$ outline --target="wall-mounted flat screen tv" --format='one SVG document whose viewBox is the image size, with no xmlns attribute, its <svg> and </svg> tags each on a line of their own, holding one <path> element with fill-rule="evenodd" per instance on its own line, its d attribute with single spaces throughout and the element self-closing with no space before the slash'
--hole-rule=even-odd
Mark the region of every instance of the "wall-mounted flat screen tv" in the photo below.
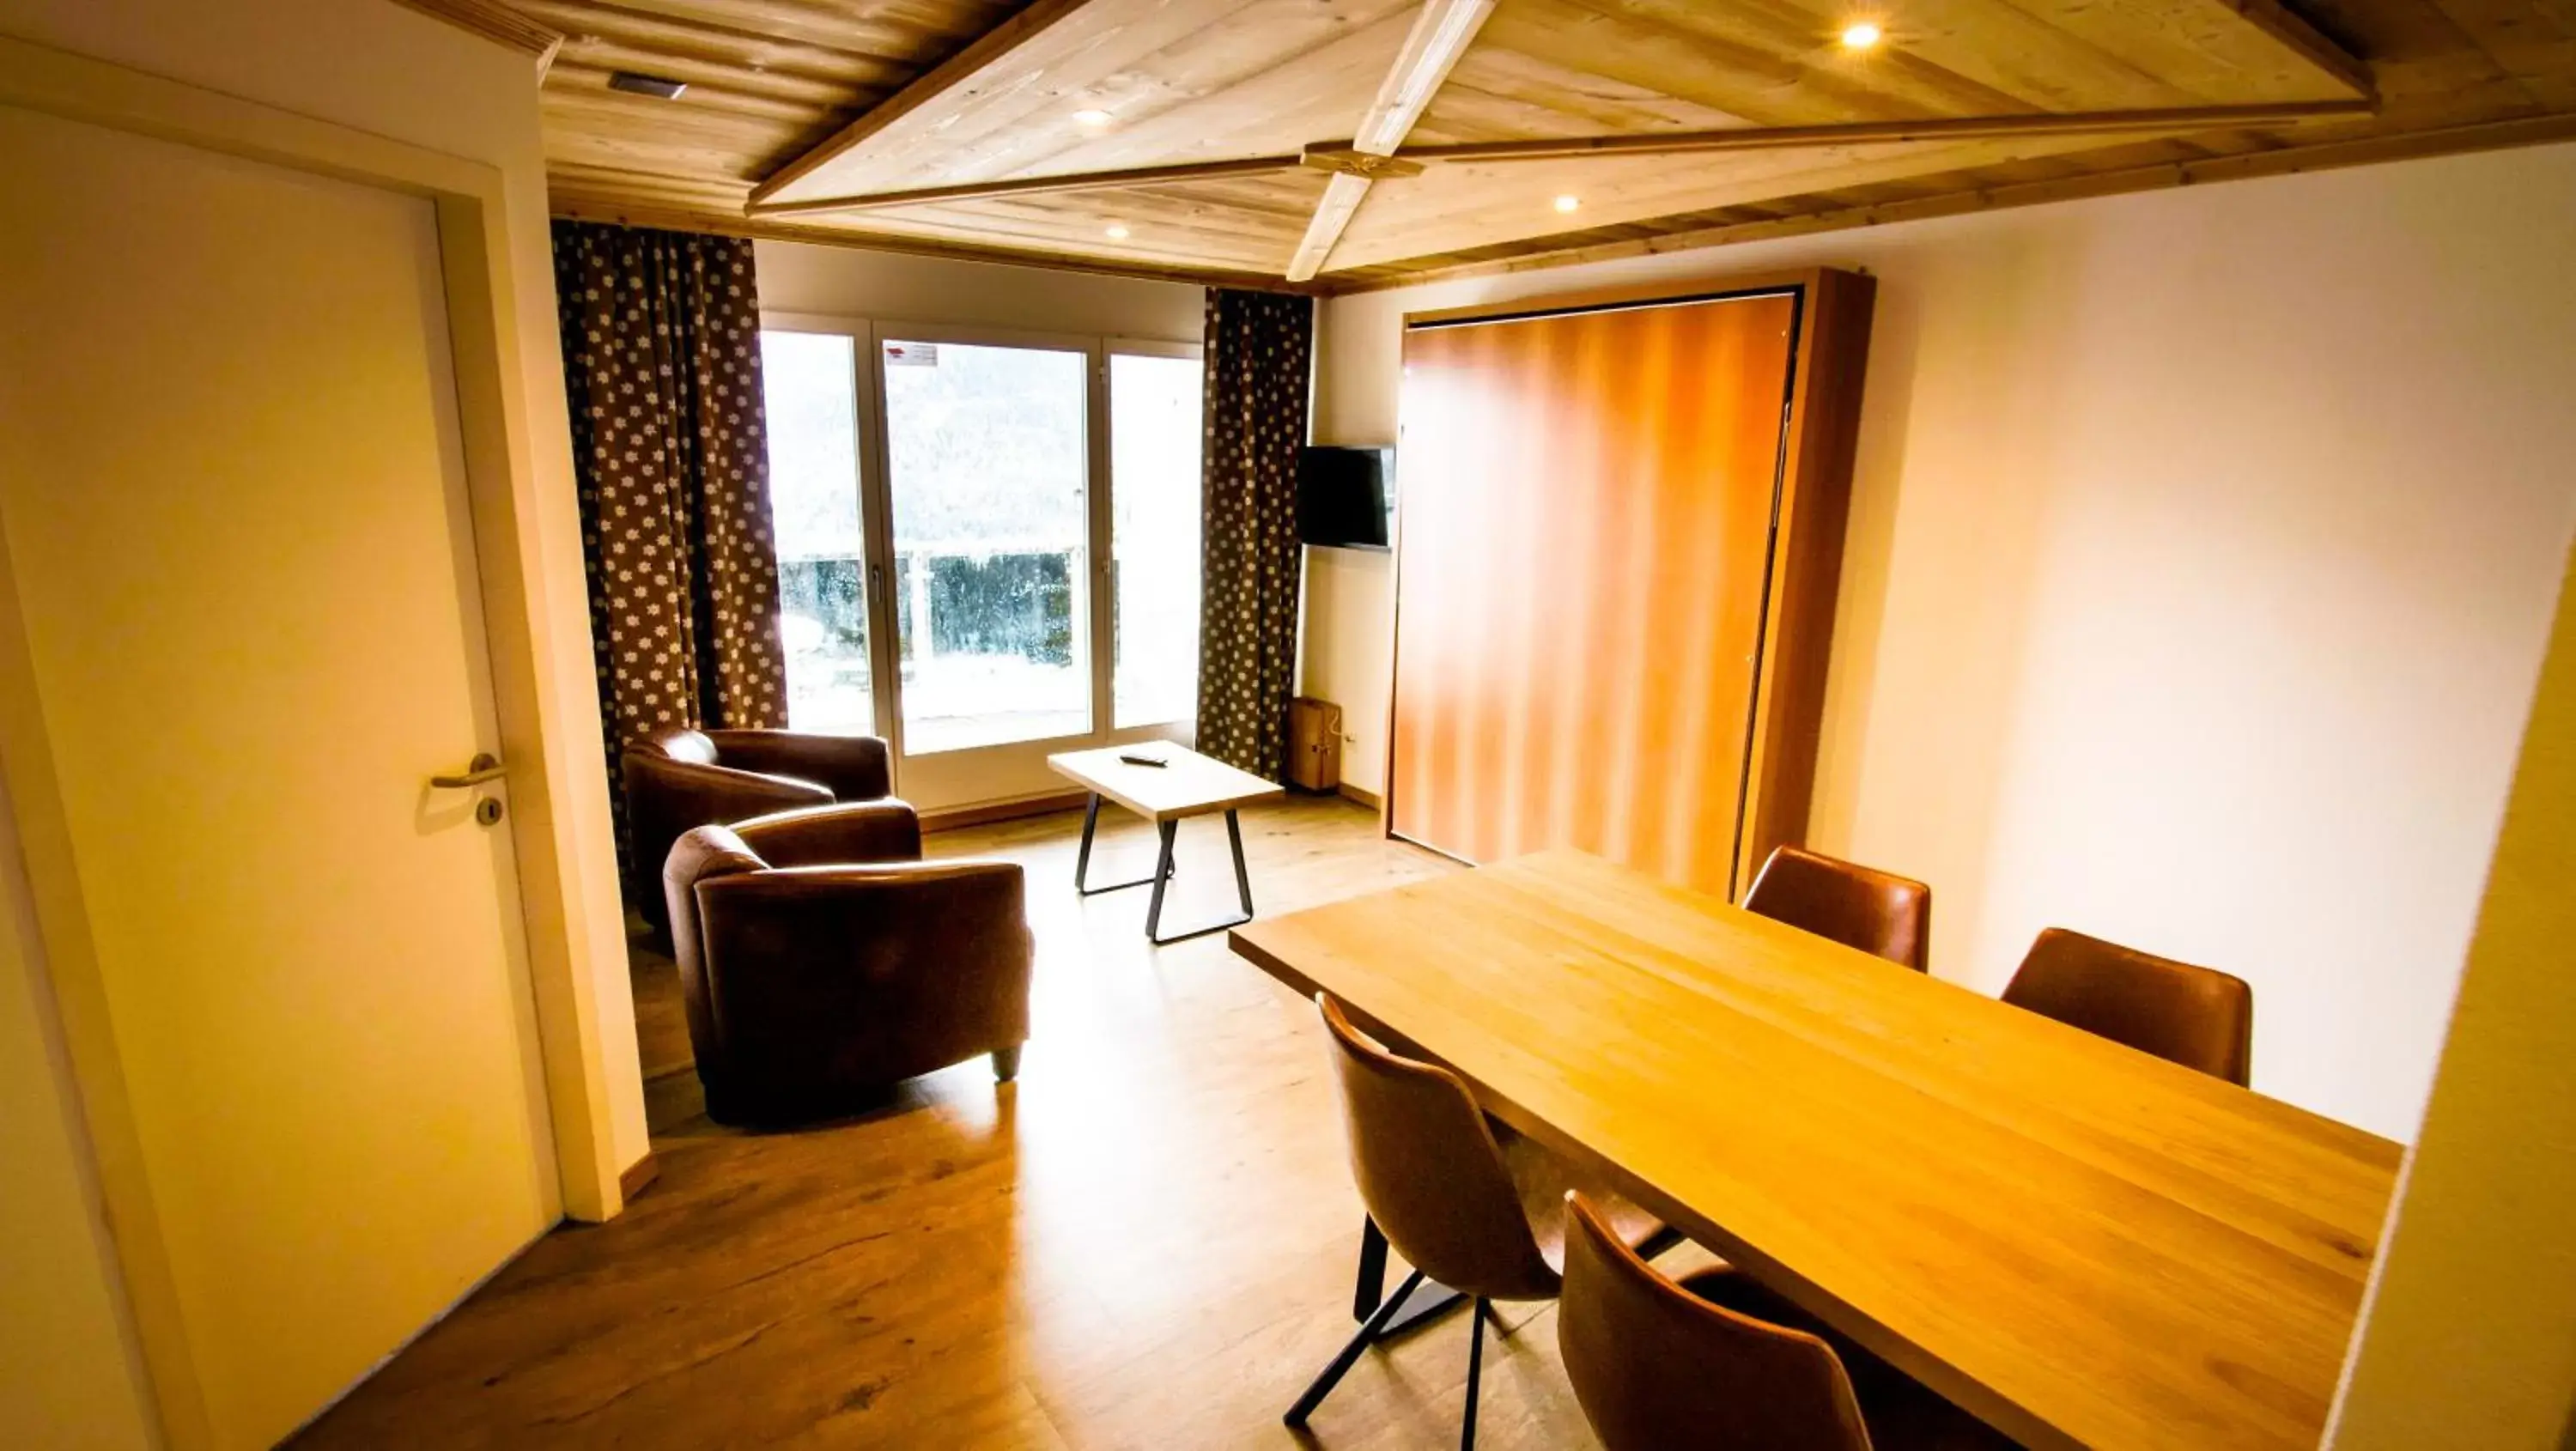
<svg viewBox="0 0 2576 1451">
<path fill-rule="evenodd" d="M 1300 538 L 1306 544 L 1332 547 L 1384 549 L 1389 546 L 1393 449 L 1309 446 L 1301 451 L 1299 467 L 1298 519 Z"/>
</svg>

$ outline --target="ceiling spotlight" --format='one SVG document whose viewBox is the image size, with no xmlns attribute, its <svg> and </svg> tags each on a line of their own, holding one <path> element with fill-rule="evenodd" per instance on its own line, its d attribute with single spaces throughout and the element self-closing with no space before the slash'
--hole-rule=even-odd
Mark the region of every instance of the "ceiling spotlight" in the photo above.
<svg viewBox="0 0 2576 1451">
<path fill-rule="evenodd" d="M 1130 236 L 1130 229 L 1122 224 L 1111 224 L 1105 228 L 1104 236 L 1114 241 L 1124 241 Z"/>
<path fill-rule="evenodd" d="M 1555 197 L 1553 203 L 1554 210 L 1559 213 L 1571 213 L 1577 210 L 1580 204 L 1579 200 L 1575 195 L 1567 194 Z"/>
<path fill-rule="evenodd" d="M 1867 49 L 1876 45 L 1883 39 L 1883 30 L 1878 24 L 1864 21 L 1853 24 L 1843 31 L 1840 38 L 1846 48 L 1857 50 Z"/>
<path fill-rule="evenodd" d="M 1072 119 L 1082 126 L 1096 128 L 1108 125 L 1113 118 L 1108 111 L 1095 108 L 1087 108 L 1073 113 Z"/>
</svg>

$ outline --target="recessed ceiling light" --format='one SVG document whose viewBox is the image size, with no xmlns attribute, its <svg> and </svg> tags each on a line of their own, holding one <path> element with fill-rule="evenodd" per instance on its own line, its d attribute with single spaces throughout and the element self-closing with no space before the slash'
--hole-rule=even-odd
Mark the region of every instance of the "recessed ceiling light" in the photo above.
<svg viewBox="0 0 2576 1451">
<path fill-rule="evenodd" d="M 1122 224 L 1111 224 L 1105 228 L 1105 236 L 1112 240 L 1126 240 L 1130 235 L 1130 229 Z"/>
<path fill-rule="evenodd" d="M 1095 108 L 1087 108 L 1073 113 L 1072 119 L 1077 123 L 1086 127 L 1100 127 L 1108 125 L 1113 118 L 1108 111 Z"/>
<path fill-rule="evenodd" d="M 1841 42 L 1847 48 L 1858 50 L 1873 47 L 1883 39 L 1883 30 L 1878 24 L 1864 21 L 1852 24 L 1841 33 Z"/>
<path fill-rule="evenodd" d="M 1560 213 L 1571 213 L 1577 210 L 1580 204 L 1579 199 L 1572 194 L 1556 196 L 1553 203 L 1554 210 Z"/>
</svg>

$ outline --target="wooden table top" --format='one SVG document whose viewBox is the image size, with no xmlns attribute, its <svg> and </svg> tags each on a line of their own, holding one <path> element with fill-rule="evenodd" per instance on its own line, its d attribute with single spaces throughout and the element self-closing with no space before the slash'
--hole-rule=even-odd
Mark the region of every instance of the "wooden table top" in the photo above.
<svg viewBox="0 0 2576 1451">
<path fill-rule="evenodd" d="M 1236 928 L 1233 949 L 1302 994 L 1326 988 L 1396 1046 L 1452 1065 L 1501 1119 L 1602 1170 L 1641 1203 L 1962 1405 L 2033 1447 L 2313 1449 L 2319 1442 L 2401 1157 L 2399 1145 L 1583 854 L 1558 850 Z"/>
<path fill-rule="evenodd" d="M 1284 787 L 1173 743 L 1156 741 L 1138 744 L 1059 753 L 1047 757 L 1051 770 L 1153 822 L 1218 812 L 1283 796 Z M 1161 768 L 1135 766 L 1118 759 L 1123 754 L 1151 755 L 1171 763 Z"/>
</svg>

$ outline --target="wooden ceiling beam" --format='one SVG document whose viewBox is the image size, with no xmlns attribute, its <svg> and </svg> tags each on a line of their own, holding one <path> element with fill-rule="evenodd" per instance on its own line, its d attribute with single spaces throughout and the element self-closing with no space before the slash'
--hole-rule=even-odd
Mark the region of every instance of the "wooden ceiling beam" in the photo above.
<svg viewBox="0 0 2576 1451">
<path fill-rule="evenodd" d="M 2014 183 L 1975 186 L 1919 197 L 1822 210 L 1791 210 L 1783 215 L 1626 239 L 1538 249 L 1499 259 L 1411 268 L 1392 267 L 1327 282 L 1327 295 L 1344 295 L 1732 245 L 2034 205 L 2091 199 L 2178 187 L 2294 174 L 2576 140 L 2576 114 L 2549 114 L 2406 133 L 2385 134 Z"/>
<path fill-rule="evenodd" d="M 1364 155 L 1383 157 L 1394 154 L 1491 14 L 1496 0 L 1428 0 L 1347 150 Z M 1373 182 L 1353 169 L 1337 169 L 1286 272 L 1289 282 L 1305 282 L 1321 271 Z"/>
<path fill-rule="evenodd" d="M 1557 159 L 1585 157 L 1723 152 L 2032 136 L 2138 133 L 2181 133 L 2196 130 L 2255 128 L 2370 116 L 2378 109 L 2372 100 L 2357 100 L 1945 118 L 1591 136 L 1398 147 L 1395 160 L 1423 163 Z M 1330 164 L 1354 154 L 1351 142 L 1308 147 L 1309 163 Z"/>
<path fill-rule="evenodd" d="M 1043 194 L 1057 194 L 1167 183 L 1210 180 L 1294 170 L 1305 164 L 1300 154 L 1287 154 L 1073 174 L 1008 179 L 839 197 L 749 205 L 747 215 L 757 218 L 863 211 L 915 205 Z"/>
<path fill-rule="evenodd" d="M 566 36 L 495 0 L 395 0 L 399 4 L 533 56 L 538 76 L 544 77 Z"/>
<path fill-rule="evenodd" d="M 2369 66 L 2278 0 L 2226 0 L 2227 5 L 2245 21 L 2364 99 L 2376 97 L 2376 83 Z"/>
<path fill-rule="evenodd" d="M 817 145 L 781 166 L 752 190 L 749 200 L 754 208 L 769 202 L 786 188 L 853 151 L 897 121 L 961 85 L 1079 11 L 1089 0 L 1035 0 Z"/>
</svg>

